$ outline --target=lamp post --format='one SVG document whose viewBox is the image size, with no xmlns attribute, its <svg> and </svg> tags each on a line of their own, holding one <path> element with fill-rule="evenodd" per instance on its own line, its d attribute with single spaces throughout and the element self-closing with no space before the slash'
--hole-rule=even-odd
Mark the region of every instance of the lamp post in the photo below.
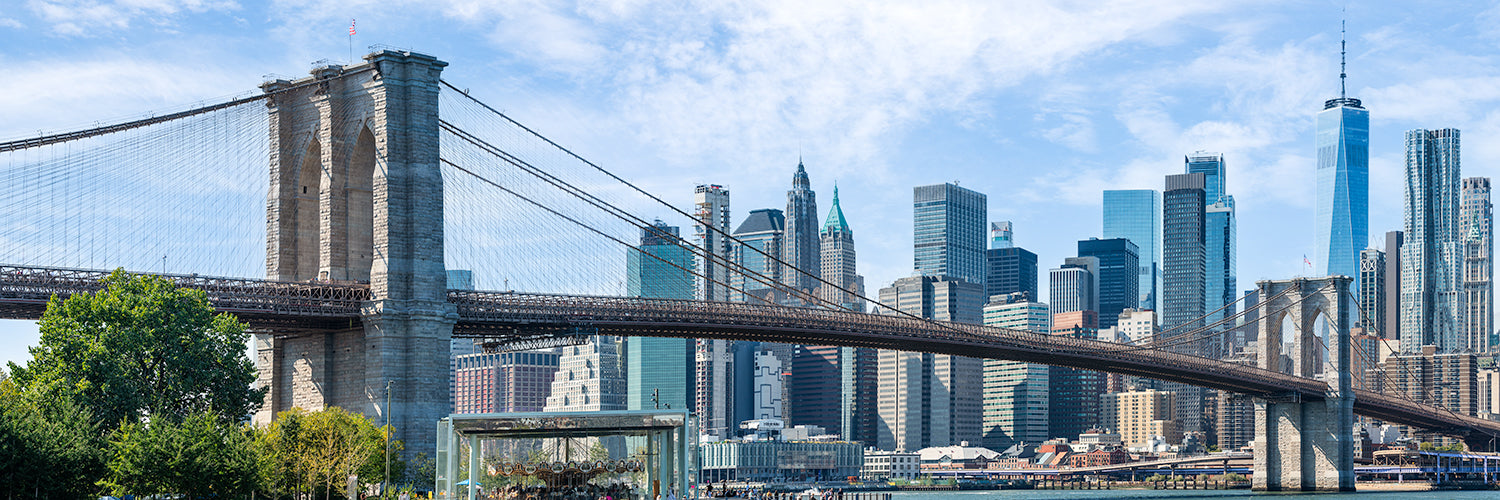
<svg viewBox="0 0 1500 500">
<path fill-rule="evenodd" d="M 386 404 L 384 410 L 386 422 L 384 450 L 385 452 L 385 478 L 382 486 L 381 493 L 382 497 L 388 499 L 390 498 L 388 494 L 390 467 L 390 445 L 392 429 L 390 426 L 390 418 L 391 406 L 390 402 L 392 381 L 388 380 L 386 388 Z"/>
</svg>

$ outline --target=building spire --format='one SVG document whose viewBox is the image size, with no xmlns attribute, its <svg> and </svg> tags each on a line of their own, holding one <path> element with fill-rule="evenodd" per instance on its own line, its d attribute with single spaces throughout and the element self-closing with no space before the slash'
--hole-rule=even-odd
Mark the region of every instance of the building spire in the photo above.
<svg viewBox="0 0 1500 500">
<path fill-rule="evenodd" d="M 1341 19 L 1341 45 L 1340 78 L 1340 98 L 1343 99 L 1347 98 L 1346 91 L 1346 39 L 1346 6 L 1345 9 L 1343 19 Z"/>
</svg>

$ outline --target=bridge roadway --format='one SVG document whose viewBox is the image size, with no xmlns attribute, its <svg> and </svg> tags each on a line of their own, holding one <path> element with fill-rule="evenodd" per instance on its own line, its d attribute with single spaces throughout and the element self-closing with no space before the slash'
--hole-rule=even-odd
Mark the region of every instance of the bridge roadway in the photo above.
<svg viewBox="0 0 1500 500">
<path fill-rule="evenodd" d="M 452 290 L 447 295 L 459 314 L 454 336 L 518 341 L 568 337 L 583 334 L 745 340 L 877 348 L 1010 360 L 1079 368 L 1178 382 L 1272 399 L 1321 400 L 1327 388 L 1323 382 L 1207 358 L 1086 339 L 956 323 L 938 323 L 897 316 L 768 305 L 618 297 L 552 295 L 509 292 Z M 369 297 L 367 284 L 279 282 L 255 279 L 165 275 L 182 287 L 204 290 L 215 309 L 235 314 L 258 332 L 295 335 L 361 327 L 361 306 Z M 0 265 L 0 319 L 39 319 L 50 296 L 96 291 L 107 271 Z M 1370 391 L 1356 389 L 1354 407 L 1356 414 L 1464 438 L 1473 444 L 1500 436 L 1500 422 L 1484 420 Z"/>
</svg>

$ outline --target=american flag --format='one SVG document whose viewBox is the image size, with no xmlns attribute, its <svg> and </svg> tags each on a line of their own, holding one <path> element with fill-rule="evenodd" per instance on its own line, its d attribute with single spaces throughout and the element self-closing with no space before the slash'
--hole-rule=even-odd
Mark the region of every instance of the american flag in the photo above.
<svg viewBox="0 0 1500 500">
<path fill-rule="evenodd" d="M 351 25 L 349 29 L 349 35 L 353 37 L 356 33 L 355 26 L 355 20 L 351 18 Z"/>
</svg>

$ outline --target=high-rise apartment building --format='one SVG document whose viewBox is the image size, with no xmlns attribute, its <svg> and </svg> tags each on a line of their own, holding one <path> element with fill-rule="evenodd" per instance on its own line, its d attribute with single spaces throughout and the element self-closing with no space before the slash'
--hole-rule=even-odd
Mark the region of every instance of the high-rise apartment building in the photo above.
<svg viewBox="0 0 1500 500">
<path fill-rule="evenodd" d="M 1355 278 L 1354 289 L 1358 289 L 1358 253 L 1368 246 L 1369 186 L 1368 148 L 1369 144 L 1369 114 L 1358 99 L 1348 97 L 1341 92 L 1341 97 L 1325 101 L 1325 108 L 1317 114 L 1316 136 L 1317 158 L 1317 173 L 1314 264 L 1316 275 L 1343 275 Z"/>
<path fill-rule="evenodd" d="M 1207 220 L 1205 208 L 1206 176 L 1202 173 L 1167 175 L 1163 201 L 1163 306 L 1160 317 L 1162 331 L 1172 336 L 1194 332 L 1205 325 L 1207 298 Z M 1201 403 L 1207 400 L 1205 389 L 1178 383 L 1162 383 L 1160 387 L 1175 393 L 1182 403 L 1177 406 L 1177 420 L 1184 432 L 1202 432 L 1206 430 Z M 1174 351 L 1197 355 L 1212 354 L 1208 346 L 1217 346 L 1216 342 L 1196 341 L 1176 344 L 1168 347 Z"/>
<path fill-rule="evenodd" d="M 1103 238 L 1126 238 L 1137 246 L 1139 272 L 1138 283 L 1140 299 L 1135 308 L 1145 310 L 1159 310 L 1160 304 L 1161 277 L 1162 200 L 1160 191 L 1148 190 L 1104 190 L 1103 195 Z"/>
<path fill-rule="evenodd" d="M 457 358 L 455 407 L 453 413 L 542 412 L 551 391 L 551 385 L 559 366 L 559 353 L 548 351 L 539 351 L 465 354 Z"/>
<path fill-rule="evenodd" d="M 979 442 L 981 438 L 983 363 L 981 359 L 950 355 L 880 350 L 878 356 L 879 394 L 877 400 L 879 416 L 876 445 L 879 449 L 913 451 L 928 447 L 953 445 L 964 441 Z M 980 324 L 982 315 L 983 284 L 950 276 L 914 276 L 897 280 L 892 286 L 879 290 L 882 304 L 898 311 L 933 320 Z"/>
<path fill-rule="evenodd" d="M 787 205 L 785 215 L 785 239 L 781 249 L 781 259 L 787 265 L 780 273 L 784 282 L 811 295 L 816 292 L 821 271 L 820 231 L 817 218 L 817 206 L 815 194 L 810 187 L 810 180 L 800 159 L 793 180 L 793 188 L 787 192 Z M 795 303 L 804 303 L 809 301 L 792 298 Z"/>
<path fill-rule="evenodd" d="M 1101 425 L 1120 434 L 1122 444 L 1129 447 L 1145 446 L 1152 437 L 1160 436 L 1170 443 L 1179 443 L 1181 435 L 1178 424 L 1174 419 L 1176 402 L 1175 393 L 1152 390 L 1111 393 L 1103 395 Z"/>
<path fill-rule="evenodd" d="M 845 440 L 861 442 L 869 446 L 876 445 L 878 360 L 875 349 L 827 346 L 799 346 L 794 354 L 790 382 L 790 421 L 796 425 L 815 425 L 838 434 Z"/>
<path fill-rule="evenodd" d="M 1468 342 L 1467 349 L 1481 354 L 1494 352 L 1496 347 L 1493 304 L 1493 210 L 1490 198 L 1490 179 L 1483 177 L 1475 177 L 1462 180 L 1459 234 L 1464 246 L 1463 285 L 1465 310 L 1463 314 L 1464 326 Z"/>
<path fill-rule="evenodd" d="M 991 247 L 985 251 L 987 269 L 985 283 L 987 296 L 1007 295 L 1018 292 L 1024 292 L 1033 300 L 1040 299 L 1037 288 L 1038 274 L 1037 255 L 1025 249 L 1014 246 L 1010 221 L 1003 221 L 991 224 Z"/>
<path fill-rule="evenodd" d="M 694 226 L 696 243 L 703 253 L 695 254 L 695 269 L 699 272 L 695 277 L 695 298 L 700 300 L 727 301 L 730 296 L 729 289 L 723 285 L 729 283 L 729 270 L 725 263 L 729 262 L 732 248 L 730 244 L 730 204 L 729 191 L 718 185 L 700 185 L 695 188 Z"/>
<path fill-rule="evenodd" d="M 658 408 L 690 409 L 695 401 L 695 342 L 690 339 L 647 337 L 631 337 L 625 342 L 627 410 L 641 410 Z M 626 294 L 635 297 L 690 300 L 694 298 L 693 255 L 689 244 L 681 239 L 678 227 L 656 221 L 651 227 L 643 229 L 637 250 L 627 250 Z"/>
<path fill-rule="evenodd" d="M 987 196 L 951 183 L 914 187 L 914 267 L 919 274 L 927 276 L 951 276 L 982 285 L 986 277 L 985 232 L 987 217 Z"/>
<path fill-rule="evenodd" d="M 563 347 L 556 372 L 543 411 L 553 412 L 624 410 L 626 406 L 626 379 L 619 353 L 620 337 L 601 335 L 593 337 L 583 345 Z"/>
<path fill-rule="evenodd" d="M 1367 331 L 1379 336 L 1385 321 L 1383 305 L 1387 288 L 1386 277 L 1386 252 L 1373 248 L 1367 248 L 1360 253 L 1360 271 L 1359 288 L 1356 292 L 1358 300 L 1359 312 L 1358 323 Z"/>
<path fill-rule="evenodd" d="M 1100 396 L 1104 393 L 1105 375 L 1099 372 L 1074 368 L 1052 366 L 1049 370 L 1050 395 L 1049 414 L 1049 431 L 1052 436 L 1072 439 L 1100 425 Z M 1096 339 L 1098 335 L 1098 314 L 1094 311 L 1085 309 L 1068 312 L 1054 312 L 1052 319 L 1052 334 L 1057 335 L 1066 335 L 1079 338 Z"/>
<path fill-rule="evenodd" d="M 1049 300 L 1054 314 L 1084 310 L 1088 310 L 1097 313 L 1099 309 L 1099 258 L 1087 256 L 1085 257 L 1068 257 L 1062 266 L 1049 271 Z"/>
<path fill-rule="evenodd" d="M 1401 250 L 1401 350 L 1410 353 L 1419 352 L 1424 345 L 1435 345 L 1439 352 L 1455 352 L 1468 344 L 1461 315 L 1464 311 L 1462 283 L 1463 257 L 1463 240 L 1459 232 L 1460 196 L 1460 135 L 1457 129 L 1419 130 L 1406 132 L 1405 240 Z"/>
<path fill-rule="evenodd" d="M 820 268 L 822 280 L 830 285 L 820 285 L 819 292 L 822 299 L 850 310 L 863 312 L 866 306 L 862 297 L 864 293 L 864 277 L 857 274 L 855 245 L 853 235 L 840 206 L 837 186 L 833 191 L 832 205 L 819 236 L 821 257 Z"/>
<path fill-rule="evenodd" d="M 1378 306 L 1383 309 L 1384 322 L 1377 329 L 1379 335 L 1383 338 L 1394 341 L 1401 337 L 1401 311 L 1400 307 L 1402 278 L 1402 266 L 1401 262 L 1402 248 L 1404 244 L 1404 233 L 1400 231 L 1388 231 L 1385 235 L 1385 277 L 1386 285 L 1384 302 Z"/>
<path fill-rule="evenodd" d="M 1097 278 L 1098 294 L 1097 303 L 1100 320 L 1100 328 L 1113 328 L 1121 312 L 1127 309 L 1135 309 L 1138 305 L 1139 294 L 1138 251 L 1137 245 L 1125 238 L 1091 239 L 1077 242 L 1077 252 L 1080 257 L 1093 257 L 1098 259 L 1099 263 Z"/>
<path fill-rule="evenodd" d="M 1441 353 L 1435 345 L 1428 344 L 1421 347 L 1418 351 L 1392 355 L 1386 358 L 1384 379 L 1385 383 L 1384 393 L 1395 395 L 1414 402 L 1429 404 L 1450 410 L 1460 414 L 1472 416 L 1478 414 L 1480 400 L 1478 382 L 1479 367 L 1477 355 L 1471 352 L 1453 353 Z"/>
<path fill-rule="evenodd" d="M 755 371 L 754 375 L 753 404 L 754 419 L 784 419 L 783 409 L 784 379 L 785 369 L 791 368 L 782 366 L 780 359 L 768 350 L 761 349 L 756 351 L 754 355 Z"/>
<path fill-rule="evenodd" d="M 776 304 L 787 298 L 777 285 L 786 280 L 782 273 L 786 269 L 776 261 L 782 257 L 786 220 L 782 212 L 776 209 L 761 209 L 752 211 L 733 233 L 735 241 L 731 244 L 733 261 L 736 265 L 735 270 L 730 272 L 730 300 L 737 302 Z"/>
<path fill-rule="evenodd" d="M 1003 450 L 1017 443 L 1040 443 L 1051 438 L 1049 431 L 1050 382 L 1048 365 L 1002 360 L 985 359 L 983 365 L 982 446 L 993 450 Z M 1035 301 L 1023 292 L 1017 292 L 1004 296 L 992 296 L 984 309 L 984 325 L 1034 332 L 1051 332 L 1051 314 L 1048 304 Z"/>
</svg>

